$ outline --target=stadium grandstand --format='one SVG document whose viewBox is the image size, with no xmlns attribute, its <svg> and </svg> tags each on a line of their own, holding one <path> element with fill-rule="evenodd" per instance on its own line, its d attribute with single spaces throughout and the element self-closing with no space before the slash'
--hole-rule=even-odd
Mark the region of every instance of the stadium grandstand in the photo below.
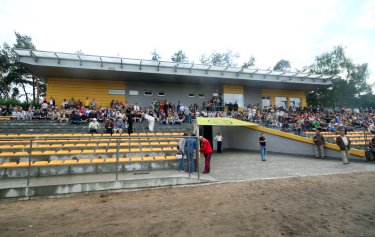
<svg viewBox="0 0 375 237">
<path fill-rule="evenodd" d="M 344 128 L 356 149 L 351 150 L 353 156 L 364 159 L 366 146 L 371 137 L 375 119 L 373 110 L 330 109 L 308 106 L 306 102 L 306 93 L 315 89 L 329 86 L 336 77 L 303 73 L 202 65 L 187 63 L 178 63 L 29 50 L 16 50 L 19 60 L 33 73 L 47 82 L 46 98 L 42 100 L 40 108 L 1 107 L 0 126 L 0 178 L 10 182 L 17 179 L 27 180 L 27 188 L 30 181 L 45 177 L 89 177 L 81 175 L 94 175 L 95 182 L 103 182 L 124 180 L 124 174 L 138 174 L 154 172 L 167 172 L 165 178 L 171 176 L 171 172 L 176 170 L 180 161 L 176 158 L 179 142 L 185 132 L 192 139 L 197 139 L 197 135 L 204 135 L 216 149 L 213 138 L 219 130 L 226 138 L 223 144 L 223 149 L 235 149 L 258 150 L 257 138 L 260 132 L 265 132 L 278 143 L 291 145 L 270 147 L 269 151 L 291 154 L 313 155 L 313 145 L 312 136 L 315 131 L 321 131 L 327 140 L 327 157 L 339 157 L 338 148 L 334 143 L 337 129 Z M 199 152 L 196 152 L 196 168 L 190 171 L 188 161 L 184 160 L 185 173 L 178 176 L 172 183 L 180 184 L 175 180 L 185 178 L 197 178 L 192 182 L 209 182 L 200 177 Z M 2 197 L 23 195 L 9 191 L 1 192 Z M 101 189 L 117 189 L 125 187 L 115 183 Z M 162 182 L 138 185 L 160 186 Z M 84 181 L 79 179 L 66 193 L 72 192 L 73 186 Z M 81 187 L 78 191 L 92 191 L 94 187 L 85 189 Z M 41 188 L 37 193 L 24 195 L 41 195 Z"/>
</svg>

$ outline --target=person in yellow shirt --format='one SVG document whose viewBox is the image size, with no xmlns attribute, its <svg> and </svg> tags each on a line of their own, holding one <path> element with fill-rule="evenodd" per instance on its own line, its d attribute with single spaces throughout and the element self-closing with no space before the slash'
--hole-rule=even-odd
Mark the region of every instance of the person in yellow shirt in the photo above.
<svg viewBox="0 0 375 237">
<path fill-rule="evenodd" d="M 85 103 L 84 107 L 85 105 L 85 108 L 90 109 L 90 106 L 91 102 L 87 96 L 85 102 Z"/>
</svg>

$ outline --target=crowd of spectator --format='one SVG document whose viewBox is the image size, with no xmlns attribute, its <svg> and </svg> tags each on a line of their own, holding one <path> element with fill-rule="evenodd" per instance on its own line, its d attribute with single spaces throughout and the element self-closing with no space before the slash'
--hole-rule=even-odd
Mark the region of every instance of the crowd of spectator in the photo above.
<svg viewBox="0 0 375 237">
<path fill-rule="evenodd" d="M 346 132 L 351 131 L 366 130 L 375 133 L 375 108 L 369 108 L 361 109 L 341 108 L 331 109 L 311 106 L 302 108 L 296 107 L 283 108 L 269 107 L 262 108 L 258 105 L 250 105 L 245 108 L 232 107 L 233 109 L 226 105 L 223 111 L 204 110 L 200 111 L 201 116 L 214 117 L 230 117 L 259 124 L 268 127 L 281 130 L 287 132 L 291 132 L 299 135 L 307 131 L 320 131 L 335 132 L 341 129 L 345 129 Z"/>
<path fill-rule="evenodd" d="M 153 99 L 148 107 L 140 107 L 137 103 L 133 104 L 116 100 L 112 100 L 108 107 L 99 106 L 94 97 L 90 100 L 87 96 L 84 101 L 76 100 L 72 98 L 68 100 L 64 99 L 60 106 L 56 105 L 54 98 L 44 99 L 39 108 L 29 107 L 28 110 L 24 110 L 20 107 L 4 106 L 0 106 L 0 111 L 1 115 L 11 115 L 13 119 L 21 120 L 44 119 L 57 120 L 61 122 L 69 122 L 73 124 L 89 124 L 94 118 L 100 124 L 111 123 L 115 124 L 122 120 L 121 130 L 124 130 L 128 125 L 129 115 L 134 123 L 142 123 L 146 114 L 154 117 L 157 123 L 165 125 L 178 125 L 184 123 L 192 123 L 193 119 L 199 116 L 206 117 L 230 117 L 260 124 L 267 127 L 278 129 L 288 132 L 292 132 L 299 135 L 307 131 L 326 131 L 333 132 L 338 131 L 339 128 L 343 128 L 347 131 L 364 130 L 375 131 L 374 120 L 375 122 L 375 109 L 371 108 L 359 109 L 341 108 L 331 109 L 311 106 L 302 108 L 295 107 L 283 108 L 270 107 L 262 108 L 258 105 L 249 105 L 245 108 L 239 108 L 237 103 L 224 104 L 220 94 L 199 106 L 197 103 L 187 106 L 179 101 L 175 104 L 166 100 L 162 100 Z"/>
</svg>

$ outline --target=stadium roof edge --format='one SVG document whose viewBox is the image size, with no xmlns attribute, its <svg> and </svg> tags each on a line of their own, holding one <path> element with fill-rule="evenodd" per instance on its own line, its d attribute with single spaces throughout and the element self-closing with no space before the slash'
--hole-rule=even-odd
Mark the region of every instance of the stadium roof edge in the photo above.
<svg viewBox="0 0 375 237">
<path fill-rule="evenodd" d="M 328 86 L 332 84 L 332 80 L 340 78 L 335 76 L 298 72 L 266 70 L 260 69 L 210 65 L 178 62 L 158 61 L 117 57 L 113 57 L 92 55 L 35 50 L 31 49 L 14 49 L 21 63 L 38 67 L 67 67 L 77 69 L 86 68 L 83 66 L 90 64 L 89 70 L 102 70 L 125 71 L 134 70 L 131 72 L 153 73 L 166 74 L 180 76 L 219 77 L 230 79 L 254 80 L 259 81 L 263 80 L 267 81 L 308 84 L 319 86 Z"/>
<path fill-rule="evenodd" d="M 166 64 L 170 64 L 170 66 L 178 68 L 179 65 L 184 65 L 183 69 L 188 66 L 195 67 L 195 66 L 202 70 L 213 71 L 219 71 L 224 72 L 228 70 L 232 72 L 252 74 L 281 76 L 282 75 L 293 77 L 297 77 L 301 78 L 306 77 L 313 79 L 337 79 L 341 77 L 328 75 L 307 73 L 302 72 L 284 71 L 280 71 L 264 69 L 254 68 L 244 68 L 229 66 L 224 65 L 224 66 L 201 64 L 190 63 L 182 62 L 158 61 L 143 59 L 126 58 L 120 57 L 102 56 L 85 54 L 56 52 L 36 50 L 32 49 L 13 49 L 19 57 L 32 56 L 36 62 L 39 57 L 46 58 L 55 58 L 58 64 L 62 60 L 92 61 L 101 63 L 106 62 L 114 63 L 114 61 L 107 59 L 117 59 L 119 64 L 126 62 L 132 62 L 137 61 L 141 65 L 146 62 L 149 63 L 151 62 L 160 65 L 160 63 Z M 25 55 L 26 50 L 29 55 Z M 88 58 L 85 60 L 81 59 L 83 58 Z"/>
</svg>

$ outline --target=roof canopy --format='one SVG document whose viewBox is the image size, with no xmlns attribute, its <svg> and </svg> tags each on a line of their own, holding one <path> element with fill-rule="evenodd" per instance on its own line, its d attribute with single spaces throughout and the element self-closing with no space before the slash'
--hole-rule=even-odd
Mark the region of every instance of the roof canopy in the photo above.
<svg viewBox="0 0 375 237">
<path fill-rule="evenodd" d="M 68 77 L 79 78 L 102 79 L 135 81 L 144 81 L 184 83 L 229 84 L 242 85 L 262 88 L 291 89 L 309 90 L 323 86 L 328 86 L 332 84 L 332 80 L 338 78 L 333 76 L 298 72 L 266 70 L 250 68 L 243 68 L 223 66 L 204 65 L 200 64 L 158 61 L 115 57 L 98 56 L 67 53 L 52 52 L 33 50 L 17 49 L 15 51 L 19 57 L 20 62 L 24 63 L 31 71 L 41 77 Z"/>
<path fill-rule="evenodd" d="M 258 124 L 247 122 L 231 118 L 209 117 L 211 118 L 203 117 L 198 117 L 196 120 L 198 125 L 218 126 L 252 126 L 250 127 L 258 126 Z"/>
</svg>

